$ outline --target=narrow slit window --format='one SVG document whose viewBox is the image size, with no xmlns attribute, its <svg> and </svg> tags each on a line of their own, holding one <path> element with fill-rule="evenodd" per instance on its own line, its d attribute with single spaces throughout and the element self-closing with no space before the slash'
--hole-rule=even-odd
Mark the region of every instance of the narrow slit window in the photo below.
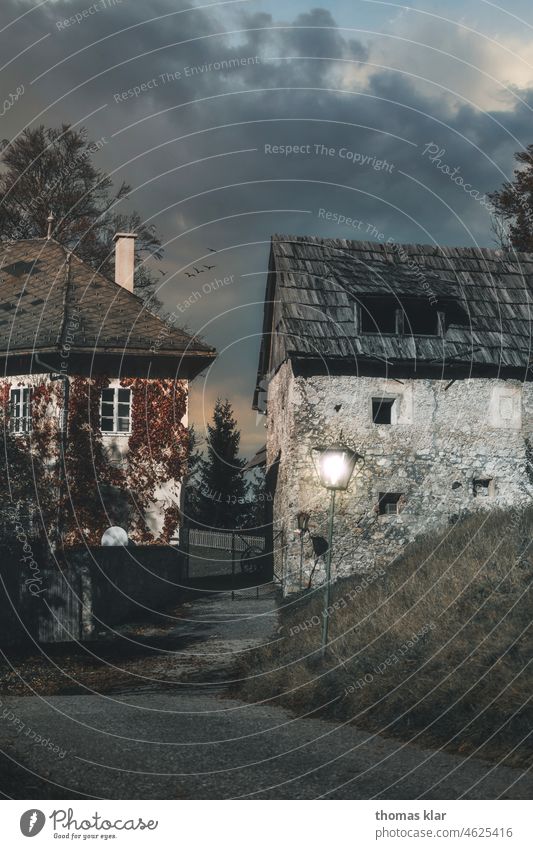
<svg viewBox="0 0 533 849">
<path fill-rule="evenodd" d="M 473 493 L 474 497 L 489 497 L 494 495 L 495 488 L 494 485 L 494 480 L 490 478 L 478 478 L 473 480 Z"/>
<path fill-rule="evenodd" d="M 31 413 L 31 389 L 28 387 L 18 387 L 10 390 L 10 429 L 13 434 L 23 434 L 31 432 L 32 428 Z"/>
<path fill-rule="evenodd" d="M 131 432 L 131 390 L 118 387 L 103 389 L 101 397 L 101 429 L 103 433 L 128 434 Z"/>
<path fill-rule="evenodd" d="M 397 514 L 400 512 L 402 493 L 394 493 L 390 492 L 388 493 L 379 493 L 378 509 L 379 515 L 392 515 Z"/>
<path fill-rule="evenodd" d="M 372 419 L 375 424 L 394 424 L 396 421 L 396 398 L 372 398 Z"/>
</svg>

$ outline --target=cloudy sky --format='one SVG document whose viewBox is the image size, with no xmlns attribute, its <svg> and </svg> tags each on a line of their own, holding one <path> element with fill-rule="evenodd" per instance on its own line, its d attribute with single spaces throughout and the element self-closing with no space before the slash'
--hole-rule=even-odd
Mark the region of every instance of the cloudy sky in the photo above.
<svg viewBox="0 0 533 849">
<path fill-rule="evenodd" d="M 243 453 L 248 455 L 266 440 L 262 420 L 251 411 L 270 235 L 277 233 L 458 245 L 495 246 L 483 196 L 513 175 L 513 153 L 533 141 L 533 10 L 526 0 L 507 0 L 505 9 L 488 0 L 428 0 L 408 6 L 379 0 L 340 0 L 313 6 L 301 1 L 233 0 L 226 2 L 194 2 L 117 0 L 24 2 L 1 0 L 0 15 L 3 96 L 23 88 L 23 95 L 1 117 L 0 137 L 12 138 L 29 124 L 57 125 L 63 122 L 86 126 L 92 138 L 102 140 L 96 163 L 136 187 L 127 203 L 155 226 L 165 246 L 165 258 L 155 266 L 165 272 L 160 295 L 169 311 L 178 311 L 184 324 L 216 346 L 221 354 L 210 373 L 194 381 L 193 414 L 201 429 L 217 395 L 231 398 L 243 431 Z M 204 264 L 217 266 L 192 279 L 185 272 Z M 445 173 L 439 163 L 464 179 L 465 187 Z M 340 215 L 353 220 L 349 225 L 337 223 Z M 299 147 L 298 152 L 285 154 L 287 146 Z"/>
</svg>

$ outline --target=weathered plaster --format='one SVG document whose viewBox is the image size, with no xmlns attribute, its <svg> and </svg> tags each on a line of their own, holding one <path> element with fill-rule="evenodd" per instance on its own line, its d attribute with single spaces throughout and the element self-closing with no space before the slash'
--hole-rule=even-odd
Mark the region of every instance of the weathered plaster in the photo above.
<svg viewBox="0 0 533 849">
<path fill-rule="evenodd" d="M 406 543 L 425 531 L 444 526 L 466 511 L 524 504 L 533 496 L 528 443 L 533 427 L 533 384 L 487 378 L 459 379 L 455 381 L 417 378 L 399 381 L 363 376 L 328 376 L 296 377 L 287 361 L 270 381 L 268 393 L 267 465 L 271 465 L 280 457 L 273 512 L 276 530 L 283 530 L 286 544 L 283 581 L 286 593 L 298 589 L 300 581 L 300 540 L 295 532 L 297 512 L 309 511 L 311 535 L 326 537 L 329 495 L 319 484 L 311 460 L 312 446 L 342 439 L 366 458 L 362 470 L 353 478 L 348 491 L 337 495 L 332 573 L 335 577 L 390 564 Z M 372 422 L 372 397 L 397 397 L 397 420 L 391 425 L 377 425 Z M 401 492 L 406 496 L 400 514 L 380 517 L 376 510 L 380 492 Z M 315 564 L 309 536 L 304 542 L 303 583 L 307 585 Z M 473 483 L 477 478 L 492 479 L 491 495 L 475 497 Z M 311 579 L 313 584 L 323 579 L 323 561 L 321 557 Z"/>
</svg>

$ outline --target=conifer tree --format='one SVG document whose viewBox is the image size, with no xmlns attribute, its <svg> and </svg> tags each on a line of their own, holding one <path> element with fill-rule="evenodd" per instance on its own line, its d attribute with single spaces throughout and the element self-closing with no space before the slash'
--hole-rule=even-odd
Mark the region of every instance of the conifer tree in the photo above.
<svg viewBox="0 0 533 849">
<path fill-rule="evenodd" d="M 207 455 L 200 463 L 198 503 L 198 514 L 195 518 L 197 523 L 208 528 L 239 528 L 245 524 L 250 508 L 247 498 L 248 485 L 243 476 L 243 468 L 247 461 L 239 457 L 240 435 L 230 402 L 219 398 L 215 405 L 212 424 L 208 424 Z"/>
</svg>

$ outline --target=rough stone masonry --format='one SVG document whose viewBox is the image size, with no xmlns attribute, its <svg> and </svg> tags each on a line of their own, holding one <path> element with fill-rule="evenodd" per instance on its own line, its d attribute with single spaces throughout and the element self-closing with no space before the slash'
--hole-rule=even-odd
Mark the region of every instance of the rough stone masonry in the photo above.
<svg viewBox="0 0 533 849">
<path fill-rule="evenodd" d="M 275 531 L 284 531 L 283 586 L 287 593 L 323 580 L 323 557 L 316 562 L 310 536 L 304 540 L 302 574 L 300 537 L 295 532 L 299 511 L 310 513 L 310 534 L 327 538 L 328 493 L 320 486 L 311 458 L 311 449 L 317 444 L 337 441 L 341 431 L 343 440 L 364 456 L 364 466 L 352 479 L 348 490 L 337 495 L 332 573 L 333 578 L 389 566 L 405 544 L 429 529 L 442 527 L 466 511 L 525 504 L 533 497 L 533 468 L 528 457 L 533 416 L 533 384 L 512 380 L 475 378 L 454 380 L 424 379 L 388 380 L 380 377 L 316 375 L 296 378 L 290 362 L 285 363 L 270 382 L 268 393 L 267 467 L 277 462 L 279 467 L 274 500 Z M 372 403 L 377 399 L 392 401 L 392 423 L 374 424 Z M 400 496 L 395 511 L 380 513 L 379 498 L 388 493 Z"/>
<path fill-rule="evenodd" d="M 425 532 L 445 527 L 466 512 L 527 504 L 533 495 L 533 391 L 531 302 L 533 297 L 533 255 L 487 249 L 397 244 L 390 238 L 380 242 L 277 235 L 272 238 L 254 408 L 267 414 L 266 477 L 273 495 L 274 565 L 287 593 L 323 581 L 329 494 L 320 484 L 311 459 L 312 448 L 342 441 L 365 458 L 347 491 L 337 494 L 332 570 L 332 578 L 389 567 L 407 543 Z M 298 537 L 298 513 L 309 513 L 309 533 Z"/>
</svg>

